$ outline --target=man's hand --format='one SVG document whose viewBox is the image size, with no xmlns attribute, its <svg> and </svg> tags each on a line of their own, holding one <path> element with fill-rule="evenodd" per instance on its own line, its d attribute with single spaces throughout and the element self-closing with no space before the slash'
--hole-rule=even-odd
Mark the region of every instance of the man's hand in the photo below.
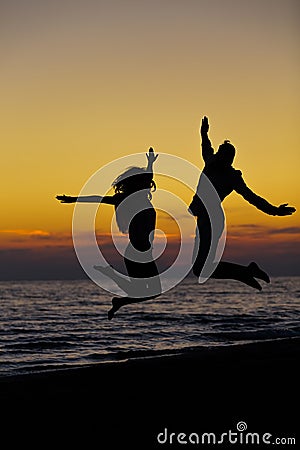
<svg viewBox="0 0 300 450">
<path fill-rule="evenodd" d="M 155 156 L 154 151 L 152 147 L 149 148 L 149 153 L 146 153 L 146 156 L 148 160 L 148 165 L 151 164 L 151 165 L 155 162 L 158 157 L 158 155 L 156 155 Z"/>
<path fill-rule="evenodd" d="M 201 127 L 200 132 L 201 132 L 201 136 L 206 135 L 207 135 L 207 134 L 209 130 L 209 124 L 208 119 L 205 115 L 202 119 Z"/>
<path fill-rule="evenodd" d="M 60 201 L 62 203 L 72 203 L 76 202 L 77 198 L 77 197 L 68 196 L 64 195 L 59 195 L 55 197 L 57 198 L 56 199 Z"/>
<path fill-rule="evenodd" d="M 277 216 L 285 216 L 293 214 L 293 213 L 297 210 L 293 207 L 286 206 L 289 204 L 286 204 L 288 203 L 280 205 L 277 209 Z"/>
</svg>

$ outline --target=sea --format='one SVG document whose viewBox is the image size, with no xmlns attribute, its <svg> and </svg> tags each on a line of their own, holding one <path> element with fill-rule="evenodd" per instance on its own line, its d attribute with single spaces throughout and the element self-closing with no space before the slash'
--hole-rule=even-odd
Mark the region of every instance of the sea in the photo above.
<svg viewBox="0 0 300 450">
<path fill-rule="evenodd" d="M 128 305 L 119 310 L 112 321 L 107 320 L 107 313 L 111 306 L 111 295 L 89 280 L 69 281 L 14 281 L 0 282 L 0 377 L 10 377 L 16 375 L 82 367 L 102 363 L 169 354 L 185 353 L 205 347 L 240 345 L 246 343 L 300 336 L 300 277 L 273 277 L 270 284 L 264 284 L 261 293 L 235 281 L 211 280 L 199 285 L 194 278 L 187 278 L 178 285 L 158 298 L 137 304 Z"/>
</svg>

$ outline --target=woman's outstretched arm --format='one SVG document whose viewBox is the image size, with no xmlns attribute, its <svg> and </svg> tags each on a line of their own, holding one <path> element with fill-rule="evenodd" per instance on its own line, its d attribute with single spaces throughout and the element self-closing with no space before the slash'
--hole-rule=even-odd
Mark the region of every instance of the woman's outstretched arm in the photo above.
<svg viewBox="0 0 300 450">
<path fill-rule="evenodd" d="M 99 196 L 95 195 L 89 196 L 78 196 L 78 197 L 62 195 L 59 195 L 55 197 L 58 200 L 62 203 L 76 203 L 74 202 L 81 203 L 98 203 L 115 204 L 115 196 Z"/>
</svg>

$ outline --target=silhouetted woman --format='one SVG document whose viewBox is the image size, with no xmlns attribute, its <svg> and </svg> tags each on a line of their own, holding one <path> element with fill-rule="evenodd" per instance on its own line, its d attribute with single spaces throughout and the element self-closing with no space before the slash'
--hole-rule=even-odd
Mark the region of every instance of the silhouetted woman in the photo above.
<svg viewBox="0 0 300 450">
<path fill-rule="evenodd" d="M 257 195 L 247 186 L 242 177 L 241 171 L 234 169 L 232 166 L 235 154 L 235 148 L 228 140 L 219 146 L 219 150 L 215 153 L 208 136 L 209 127 L 208 118 L 203 117 L 201 127 L 202 149 L 202 155 L 205 165 L 203 172 L 212 184 L 216 191 L 221 203 L 233 190 L 239 194 L 247 201 L 263 212 L 269 215 L 280 216 L 291 215 L 296 209 L 283 204 L 278 207 L 271 204 L 263 198 Z M 196 276 L 199 277 L 207 259 L 209 253 L 212 240 L 212 233 L 211 222 L 207 211 L 201 198 L 201 184 L 199 180 L 197 192 L 194 196 L 189 208 L 190 212 L 197 217 L 197 225 L 195 247 L 194 251 L 196 256 L 193 266 L 193 271 Z M 232 279 L 240 281 L 259 290 L 262 289 L 256 278 L 269 282 L 269 278 L 267 274 L 261 270 L 255 262 L 251 262 L 248 266 L 244 266 L 224 261 L 220 261 L 210 277 L 220 279 Z M 223 229 L 216 230 L 220 239 Z"/>
<path fill-rule="evenodd" d="M 127 297 L 113 297 L 112 302 L 112 307 L 108 313 L 108 318 L 112 319 L 116 311 L 122 306 L 143 301 L 157 297 L 161 292 L 161 287 L 158 270 L 152 255 L 153 241 L 156 222 L 156 212 L 151 202 L 152 196 L 151 191 L 155 191 L 156 187 L 153 177 L 153 164 L 158 157 L 151 147 L 147 156 L 148 163 L 147 168 L 131 167 L 116 178 L 112 185 L 115 191 L 114 196 L 90 196 L 72 197 L 63 195 L 55 197 L 63 203 L 84 202 L 104 203 L 114 205 L 116 214 L 116 220 L 119 230 L 129 235 L 129 243 L 124 254 L 124 260 L 129 278 L 120 276 L 111 266 L 106 267 L 94 266 L 97 270 L 113 279 L 128 295 Z"/>
</svg>

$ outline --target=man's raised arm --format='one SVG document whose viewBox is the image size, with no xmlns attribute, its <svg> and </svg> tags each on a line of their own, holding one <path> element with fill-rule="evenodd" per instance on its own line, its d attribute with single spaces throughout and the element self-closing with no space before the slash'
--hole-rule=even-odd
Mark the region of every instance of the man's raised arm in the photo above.
<svg viewBox="0 0 300 450">
<path fill-rule="evenodd" d="M 211 142 L 208 136 L 209 126 L 208 118 L 205 115 L 202 119 L 200 131 L 201 138 L 202 156 L 205 163 L 214 153 L 214 150 L 211 144 Z"/>
</svg>

